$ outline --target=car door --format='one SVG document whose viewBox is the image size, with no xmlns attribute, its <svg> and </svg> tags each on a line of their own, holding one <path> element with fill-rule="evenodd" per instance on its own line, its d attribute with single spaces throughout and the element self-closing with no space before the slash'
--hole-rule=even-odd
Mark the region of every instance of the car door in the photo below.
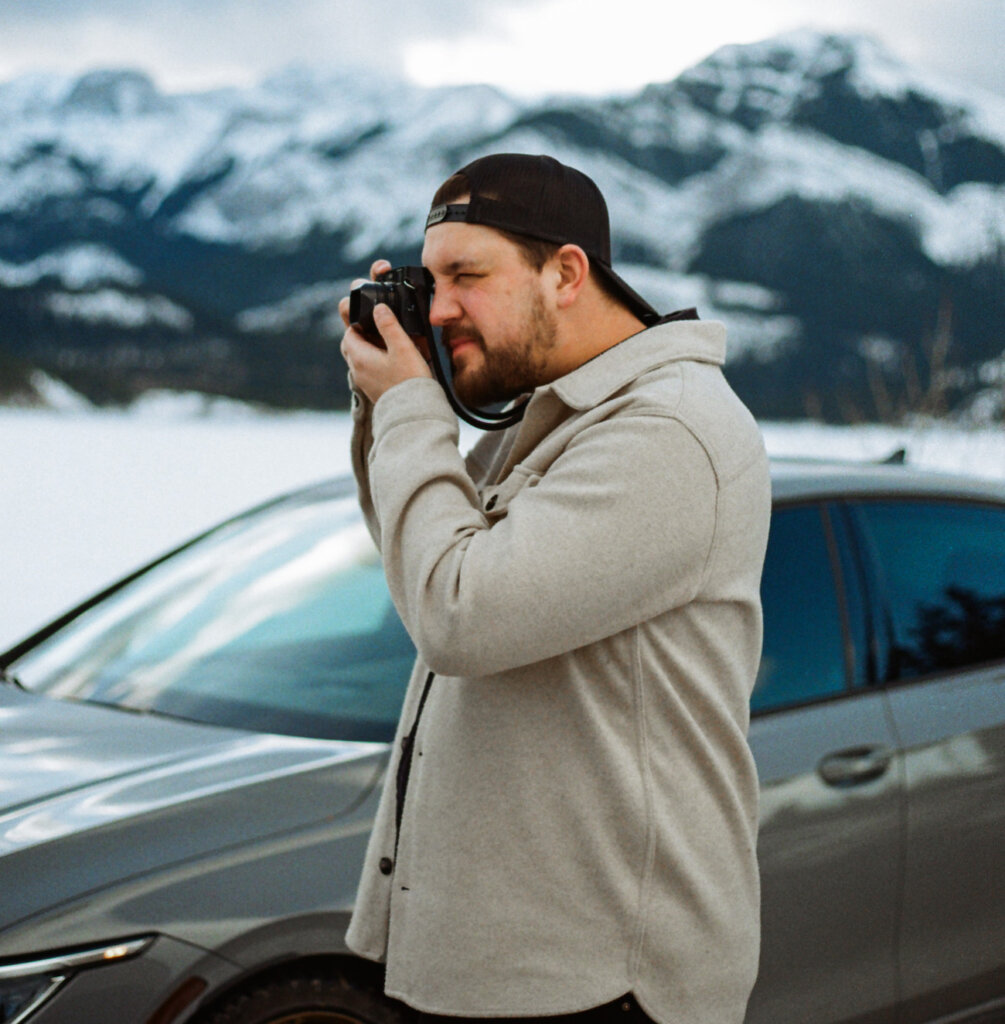
<svg viewBox="0 0 1005 1024">
<path fill-rule="evenodd" d="M 983 502 L 916 500 L 856 502 L 852 513 L 871 554 L 885 611 L 892 716 L 905 753 L 907 839 L 900 955 L 904 1024 L 927 1021 L 999 999 L 1005 1004 L 1005 507 Z"/>
<path fill-rule="evenodd" d="M 883 1024 L 894 1021 L 896 994 L 896 938 L 901 838 L 901 773 L 883 691 L 865 687 L 866 637 L 857 569 L 848 554 L 839 555 L 845 537 L 840 523 L 820 504 L 775 508 L 762 584 L 765 635 L 761 669 L 752 703 L 751 743 L 761 780 L 759 857 L 762 882 L 762 950 L 759 977 L 749 1004 L 746 1024 Z"/>
</svg>

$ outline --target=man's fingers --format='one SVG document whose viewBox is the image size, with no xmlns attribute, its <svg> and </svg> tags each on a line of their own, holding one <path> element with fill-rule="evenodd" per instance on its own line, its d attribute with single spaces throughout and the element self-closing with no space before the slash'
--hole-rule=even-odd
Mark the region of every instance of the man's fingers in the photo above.
<svg viewBox="0 0 1005 1024">
<path fill-rule="evenodd" d="M 361 285 L 377 280 L 379 276 L 392 268 L 391 263 L 384 259 L 378 259 L 371 264 L 369 280 L 360 278 L 354 279 L 349 290 L 353 290 Z M 338 308 L 340 316 L 346 327 L 350 327 L 349 314 L 349 300 L 347 296 L 339 301 Z"/>
<path fill-rule="evenodd" d="M 350 326 L 349 316 L 350 300 L 347 295 L 339 301 L 338 308 L 342 320 L 346 327 Z M 361 285 L 370 283 L 367 279 L 358 278 L 353 280 L 350 286 L 350 291 L 354 290 Z M 377 261 L 381 263 L 387 261 Z"/>
<path fill-rule="evenodd" d="M 344 358 L 351 368 L 358 355 L 362 350 L 360 346 L 367 343 L 362 338 L 356 330 L 350 328 L 344 333 L 340 348 L 341 352 Z"/>
<path fill-rule="evenodd" d="M 380 303 L 374 307 L 373 314 L 374 323 L 377 327 L 389 350 L 401 351 L 402 346 L 414 347 L 414 343 L 405 332 L 391 309 L 385 304 Z"/>
<path fill-rule="evenodd" d="M 379 333 L 379 338 L 372 339 L 364 337 L 357 329 L 349 325 L 342 339 L 341 350 L 350 370 L 354 388 L 362 391 L 374 403 L 388 390 L 396 384 L 415 377 L 432 377 L 425 358 L 413 339 L 406 333 L 390 308 L 385 303 L 378 303 L 373 310 L 373 319 Z M 347 318 L 348 308 L 340 304 L 340 312 Z M 373 265 L 379 271 L 382 260 Z"/>
<path fill-rule="evenodd" d="M 348 366 L 353 382 L 353 386 L 359 388 L 373 400 L 380 395 L 379 385 L 388 371 L 387 353 L 383 348 L 373 344 L 353 329 L 345 333 L 341 345 L 342 354 Z"/>
<path fill-rule="evenodd" d="M 427 339 L 422 336 L 413 336 L 406 333 L 402 327 L 391 309 L 386 304 L 379 304 L 374 307 L 373 318 L 376 325 L 389 350 L 401 355 L 410 356 L 414 349 L 418 351 L 422 357 L 424 363 L 428 363 L 430 358 L 429 348 Z"/>
</svg>

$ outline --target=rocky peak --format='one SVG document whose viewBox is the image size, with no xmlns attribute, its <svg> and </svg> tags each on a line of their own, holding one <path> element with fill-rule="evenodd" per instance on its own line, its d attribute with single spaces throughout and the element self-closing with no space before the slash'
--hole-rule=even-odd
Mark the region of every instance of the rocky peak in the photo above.
<svg viewBox="0 0 1005 1024">
<path fill-rule="evenodd" d="M 163 108 L 163 99 L 151 78 L 143 72 L 132 70 L 97 70 L 83 75 L 75 82 L 62 104 L 63 109 L 69 112 L 84 111 L 101 116 L 128 117 L 155 112 Z"/>
</svg>

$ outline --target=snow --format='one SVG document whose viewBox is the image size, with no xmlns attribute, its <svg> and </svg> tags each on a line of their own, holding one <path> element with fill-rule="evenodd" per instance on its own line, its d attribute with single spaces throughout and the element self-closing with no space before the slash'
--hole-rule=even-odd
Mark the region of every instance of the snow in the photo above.
<svg viewBox="0 0 1005 1024">
<path fill-rule="evenodd" d="M 76 81 L 74 77 L 68 75 L 40 71 L 27 73 L 0 84 L 0 119 L 5 118 L 30 116 L 42 111 L 49 110 L 63 100 Z"/>
<path fill-rule="evenodd" d="M 0 211 L 13 211 L 22 208 L 30 209 L 51 196 L 72 196 L 84 191 L 84 181 L 80 173 L 66 165 L 52 160 L 35 159 L 18 167 L 11 160 L 0 178 Z"/>
<path fill-rule="evenodd" d="M 58 293 L 48 297 L 46 303 L 53 313 L 62 318 L 70 320 L 79 320 L 90 323 L 109 323 L 131 328 L 154 324 L 168 327 L 181 332 L 190 330 L 194 323 L 192 315 L 186 310 L 162 296 L 147 297 L 122 293 L 113 289 L 107 288 L 85 294 Z"/>
<path fill-rule="evenodd" d="M 781 300 L 776 293 L 756 285 L 710 278 L 703 275 L 688 275 L 658 270 L 640 264 L 618 264 L 618 271 L 632 287 L 661 313 L 692 307 L 697 307 L 703 320 L 721 321 L 727 328 L 727 362 L 749 353 L 759 360 L 770 361 L 784 345 L 798 338 L 800 324 L 796 318 L 775 312 Z"/>
<path fill-rule="evenodd" d="M 226 517 L 277 494 L 349 471 L 349 420 L 344 414 L 303 413 L 264 414 L 237 403 L 191 395 L 151 394 L 128 413 L 87 410 L 71 394 L 53 387 L 46 392 L 62 406 L 59 410 L 0 409 L 0 568 L 0 650 L 124 574 Z M 1005 480 L 1005 430 L 968 431 L 937 424 L 900 428 L 877 426 L 843 428 L 807 423 L 762 425 L 769 452 L 877 460 L 904 446 L 912 464 Z M 468 448 L 479 432 L 464 427 L 461 447 Z"/>
<path fill-rule="evenodd" d="M 0 546 L 3 584 L 0 588 L 0 647 L 4 647 L 124 573 L 222 519 L 272 495 L 348 470 L 346 418 L 304 415 L 284 417 L 234 416 L 225 407 L 216 415 L 185 414 L 185 408 L 155 398 L 137 413 L 62 413 L 28 410 L 0 410 L 0 490 Z"/>
<path fill-rule="evenodd" d="M 786 117 L 797 100 L 806 97 L 807 91 L 817 88 L 812 76 L 821 71 L 819 50 L 823 41 L 817 34 L 808 32 L 794 34 L 750 45 L 727 45 L 680 77 L 682 81 L 692 83 L 698 82 L 719 87 L 716 103 L 717 112 L 729 116 L 743 102 L 757 106 L 777 117 Z M 776 59 L 783 54 L 785 61 Z"/>
<path fill-rule="evenodd" d="M 58 279 L 64 287 L 74 290 L 81 290 L 112 283 L 134 287 L 142 283 L 143 275 L 141 271 L 124 260 L 113 250 L 104 245 L 82 243 L 63 247 L 52 251 L 34 260 L 19 265 L 0 260 L 0 286 L 11 288 L 28 287 L 47 277 Z"/>
<path fill-rule="evenodd" d="M 982 260 L 991 260 L 997 258 L 1005 242 L 1005 187 L 964 183 L 951 191 L 945 204 L 930 211 L 925 233 L 926 250 L 935 262 L 949 265 L 966 266 Z"/>
<path fill-rule="evenodd" d="M 312 285 L 295 290 L 285 299 L 272 305 L 247 309 L 236 317 L 237 326 L 243 331 L 259 331 L 278 332 L 306 327 L 314 316 L 322 317 L 327 334 L 340 338 L 344 329 L 338 310 L 338 303 L 351 290 L 352 280 L 348 280 Z"/>
<path fill-rule="evenodd" d="M 90 408 L 90 404 L 84 397 L 61 381 L 55 379 L 40 371 L 34 371 L 30 377 L 30 383 L 39 397 L 44 407 L 51 410 L 66 412 L 87 412 Z"/>
<path fill-rule="evenodd" d="M 66 97 L 80 81 L 26 76 L 0 86 L 0 157 L 8 164 L 0 191 L 0 207 L 12 210 L 54 193 L 72 195 L 94 184 L 114 188 L 126 184 L 138 189 L 152 181 L 154 185 L 144 199 L 144 209 L 149 214 L 198 163 L 202 154 L 217 144 L 238 97 L 230 93 L 211 92 L 189 96 L 165 96 L 138 109 L 132 109 L 128 82 L 123 89 L 124 111 L 117 113 L 85 106 L 66 105 Z M 37 147 L 52 148 L 53 156 L 46 162 L 34 156 L 24 164 L 23 171 L 15 170 Z M 70 169 L 66 160 L 70 156 L 86 171 Z M 40 180 L 40 168 L 45 167 L 45 178 Z"/>
</svg>

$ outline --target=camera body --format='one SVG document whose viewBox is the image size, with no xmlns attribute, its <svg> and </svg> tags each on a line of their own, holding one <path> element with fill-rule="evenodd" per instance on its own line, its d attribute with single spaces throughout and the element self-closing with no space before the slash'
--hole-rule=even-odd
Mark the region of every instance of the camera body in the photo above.
<svg viewBox="0 0 1005 1024">
<path fill-rule="evenodd" d="M 377 304 L 384 303 L 392 310 L 405 332 L 412 336 L 428 336 L 429 330 L 428 320 L 429 298 L 432 288 L 431 276 L 424 267 L 406 266 L 394 268 L 380 275 L 377 281 L 364 283 L 351 290 L 350 295 L 349 317 L 351 325 L 369 338 L 379 339 L 380 335 L 373 319 L 373 310 Z"/>
</svg>

